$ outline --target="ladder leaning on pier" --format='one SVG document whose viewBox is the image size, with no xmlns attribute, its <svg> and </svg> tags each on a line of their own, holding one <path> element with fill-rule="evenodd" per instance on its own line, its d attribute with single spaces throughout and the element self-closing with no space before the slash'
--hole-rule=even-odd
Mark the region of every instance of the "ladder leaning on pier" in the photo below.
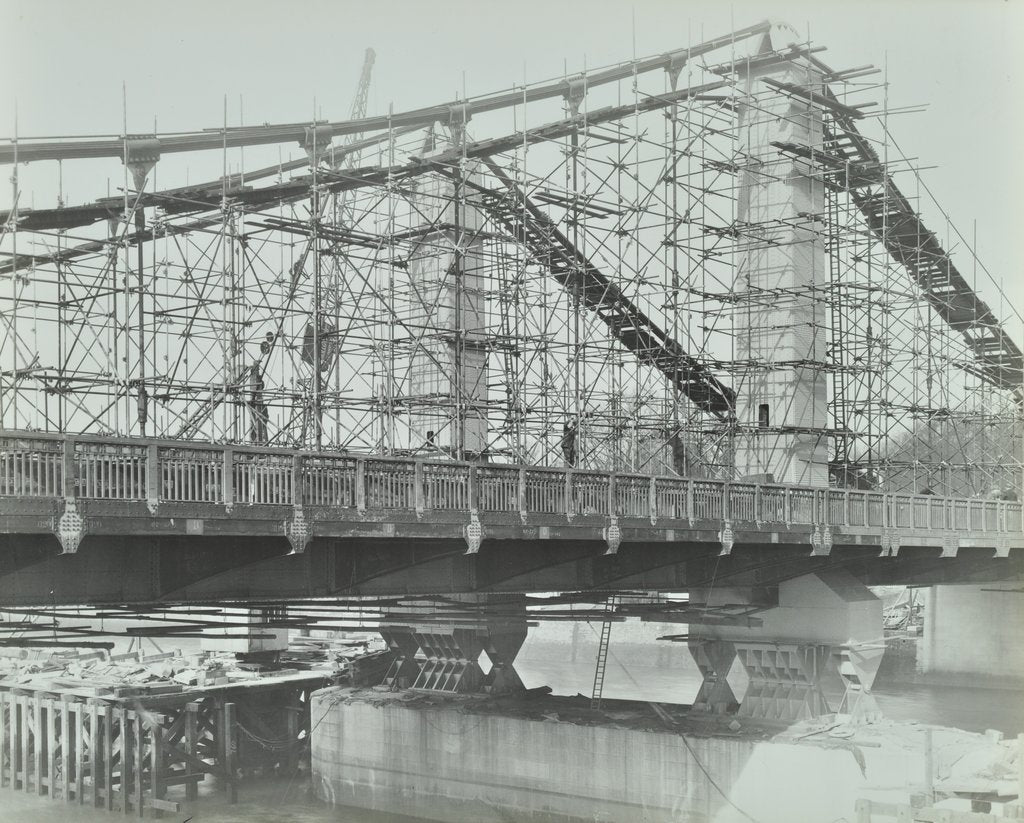
<svg viewBox="0 0 1024 823">
<path fill-rule="evenodd" d="M 605 614 L 601 629 L 592 695 L 591 708 L 600 709 L 605 675 L 606 670 L 612 620 L 618 600 L 618 595 L 609 595 L 605 605 Z"/>
</svg>

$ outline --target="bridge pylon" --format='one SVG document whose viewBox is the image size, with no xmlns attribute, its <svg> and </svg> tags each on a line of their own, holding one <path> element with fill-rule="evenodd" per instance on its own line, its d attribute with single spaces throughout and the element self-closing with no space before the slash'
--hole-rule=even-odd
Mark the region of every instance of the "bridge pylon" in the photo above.
<svg viewBox="0 0 1024 823">
<path fill-rule="evenodd" d="M 737 262 L 735 291 L 742 304 L 737 319 L 737 348 L 740 362 L 747 364 L 743 385 L 737 387 L 737 471 L 740 476 L 772 476 L 776 482 L 828 485 L 827 407 L 825 357 L 827 326 L 824 303 L 818 294 L 828 281 L 823 231 L 810 216 L 823 214 L 826 194 L 822 180 L 805 172 L 804 162 L 780 156 L 775 144 L 783 140 L 814 146 L 822 144 L 824 115 L 822 107 L 801 97 L 765 93 L 779 85 L 812 90 L 822 88 L 822 70 L 804 57 L 768 64 L 755 60 L 800 39 L 789 27 L 776 25 L 760 39 L 749 67 L 740 61 L 736 69 L 741 93 L 737 113 L 739 166 L 737 222 L 758 239 L 743 246 Z"/>
</svg>

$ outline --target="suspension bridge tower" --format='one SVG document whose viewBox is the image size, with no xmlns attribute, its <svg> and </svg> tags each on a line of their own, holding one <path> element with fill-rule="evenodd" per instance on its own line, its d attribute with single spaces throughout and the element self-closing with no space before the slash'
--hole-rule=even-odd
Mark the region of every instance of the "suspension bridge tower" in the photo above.
<svg viewBox="0 0 1024 823">
<path fill-rule="evenodd" d="M 821 220 L 824 214 L 824 183 L 810 174 L 805 162 L 782 156 L 775 143 L 793 143 L 820 150 L 823 139 L 823 109 L 814 103 L 814 92 L 822 87 L 822 73 L 804 57 L 782 62 L 758 59 L 798 42 L 796 31 L 778 24 L 752 42 L 751 54 L 737 62 L 738 102 L 738 178 L 737 227 L 740 251 L 737 270 L 736 356 L 744 367 L 737 393 L 737 475 L 742 476 L 771 476 L 775 482 L 828 485 L 828 444 L 825 434 L 827 406 L 825 360 L 827 331 L 824 298 L 828 280 Z"/>
</svg>

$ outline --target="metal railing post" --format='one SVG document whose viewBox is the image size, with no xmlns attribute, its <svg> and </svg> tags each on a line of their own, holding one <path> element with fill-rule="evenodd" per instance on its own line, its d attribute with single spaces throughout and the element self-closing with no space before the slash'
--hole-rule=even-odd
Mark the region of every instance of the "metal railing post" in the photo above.
<svg viewBox="0 0 1024 823">
<path fill-rule="evenodd" d="M 471 512 L 479 509 L 479 494 L 477 468 L 475 464 L 470 464 L 468 471 L 467 489 L 468 493 L 468 504 Z"/>
<path fill-rule="evenodd" d="M 294 506 L 302 506 L 305 501 L 303 474 L 303 468 L 304 458 L 301 453 L 295 453 L 292 455 L 291 476 L 291 499 L 289 502 Z"/>
<path fill-rule="evenodd" d="M 145 493 L 147 504 L 152 514 L 155 512 L 160 500 L 161 484 L 161 475 L 159 463 L 159 450 L 157 445 L 150 443 L 147 447 L 146 460 L 146 476 Z"/>
<path fill-rule="evenodd" d="M 658 517 L 657 500 L 657 493 L 656 478 L 653 474 L 649 479 L 648 496 L 648 500 L 650 520 L 651 524 L 656 525 Z"/>
<path fill-rule="evenodd" d="M 73 499 L 77 497 L 77 465 L 75 443 L 74 438 L 64 438 L 62 453 L 62 490 L 64 499 Z"/>
<path fill-rule="evenodd" d="M 222 501 L 229 513 L 235 504 L 234 471 L 234 455 L 233 450 L 229 448 L 225 448 L 222 453 L 222 481 L 221 485 Z"/>
<path fill-rule="evenodd" d="M 414 462 L 413 484 L 414 500 L 414 508 L 418 516 L 422 514 L 426 508 L 426 499 L 424 470 L 423 463 L 418 460 Z"/>
<path fill-rule="evenodd" d="M 366 485 L 365 480 L 366 468 L 366 464 L 365 460 L 357 457 L 355 467 L 355 499 L 356 507 L 359 512 L 364 512 L 366 509 Z"/>
</svg>

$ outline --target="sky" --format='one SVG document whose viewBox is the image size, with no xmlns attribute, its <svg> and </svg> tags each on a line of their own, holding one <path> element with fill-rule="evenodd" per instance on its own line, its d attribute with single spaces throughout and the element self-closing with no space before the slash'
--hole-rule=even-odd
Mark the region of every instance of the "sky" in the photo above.
<svg viewBox="0 0 1024 823">
<path fill-rule="evenodd" d="M 307 121 L 316 113 L 332 121 L 346 118 L 366 46 L 377 52 L 368 114 L 381 114 L 451 100 L 458 94 L 480 94 L 598 66 L 683 48 L 769 17 L 789 23 L 829 50 L 819 56 L 836 69 L 872 64 L 885 71 L 889 107 L 924 106 L 921 112 L 890 117 L 890 130 L 905 152 L 925 168 L 922 177 L 954 224 L 969 241 L 976 231 L 979 258 L 1010 298 L 1000 311 L 999 292 L 979 275 L 979 291 L 1003 317 L 1014 307 L 1024 314 L 1024 284 L 1018 240 L 1024 220 L 1020 193 L 1024 179 L 1024 106 L 1024 0 L 859 0 L 855 2 L 696 2 L 692 0 L 470 2 L 466 0 L 369 2 L 181 0 L 171 3 L 59 0 L 0 0 L 0 70 L 5 80 L 0 97 L 0 140 L 16 133 L 22 138 L 74 134 L 120 135 L 125 99 L 129 132 L 168 132 L 220 127 L 227 98 L 229 123 L 264 123 Z M 121 178 L 120 162 L 113 159 L 81 176 L 65 174 L 66 202 L 87 202 L 106 193 L 106 177 Z M 921 204 L 927 225 L 944 237 L 946 216 L 932 204 Z M 953 257 L 963 272 L 972 273 L 973 263 L 963 249 Z M 25 170 L 26 181 L 55 174 L 48 168 Z M 0 205 L 8 206 L 10 191 L 1 192 Z"/>
</svg>

